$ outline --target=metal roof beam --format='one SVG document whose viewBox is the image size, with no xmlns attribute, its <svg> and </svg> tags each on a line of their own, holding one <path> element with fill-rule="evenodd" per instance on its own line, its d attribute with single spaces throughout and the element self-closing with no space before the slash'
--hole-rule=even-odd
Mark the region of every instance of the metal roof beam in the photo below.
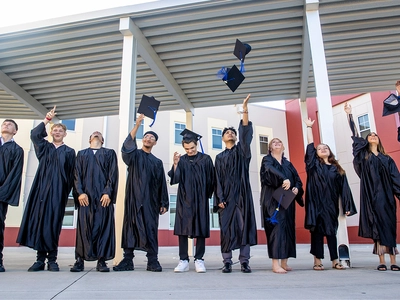
<svg viewBox="0 0 400 300">
<path fill-rule="evenodd" d="M 138 42 L 138 51 L 141 56 L 148 65 L 153 71 L 161 82 L 166 88 L 176 99 L 185 111 L 189 111 L 193 112 L 194 107 L 178 84 L 173 77 L 163 62 L 147 39 L 142 32 L 138 26 L 132 21 L 132 31 L 134 35 Z"/>
<path fill-rule="evenodd" d="M 39 118 L 44 118 L 49 110 L 41 104 L 33 97 L 7 75 L 0 70 L 0 87 L 13 96 L 23 104 L 27 106 L 34 112 L 38 115 Z M 59 122 L 59 119 L 57 117 L 53 117 L 53 122 Z"/>
</svg>

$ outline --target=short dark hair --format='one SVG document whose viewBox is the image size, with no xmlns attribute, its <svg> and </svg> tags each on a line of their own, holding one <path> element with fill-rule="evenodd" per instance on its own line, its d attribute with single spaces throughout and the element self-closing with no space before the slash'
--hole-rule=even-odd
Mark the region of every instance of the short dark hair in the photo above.
<svg viewBox="0 0 400 300">
<path fill-rule="evenodd" d="M 223 137 L 225 133 L 229 130 L 233 131 L 237 137 L 237 132 L 234 127 L 225 127 L 222 132 L 222 137 Z"/>
<path fill-rule="evenodd" d="M 182 146 L 184 146 L 184 144 L 191 144 L 189 143 L 194 142 L 195 145 L 197 145 L 197 141 L 198 141 L 196 137 L 194 136 L 184 136 L 182 140 Z"/>
<path fill-rule="evenodd" d="M 16 122 L 14 120 L 10 119 L 7 119 L 3 121 L 3 123 L 6 122 L 10 122 L 14 124 L 17 131 L 18 131 L 18 126 Z"/>
</svg>

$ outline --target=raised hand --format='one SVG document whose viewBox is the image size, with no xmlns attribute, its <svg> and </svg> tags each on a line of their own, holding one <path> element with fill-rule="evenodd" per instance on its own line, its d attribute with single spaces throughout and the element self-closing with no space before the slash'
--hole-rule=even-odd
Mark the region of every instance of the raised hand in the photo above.
<svg viewBox="0 0 400 300">
<path fill-rule="evenodd" d="M 311 118 L 307 118 L 309 119 L 304 120 L 304 124 L 305 123 L 307 127 L 312 127 L 315 121 L 316 120 L 311 120 Z"/>
<path fill-rule="evenodd" d="M 348 114 L 352 114 L 352 108 L 350 104 L 346 102 L 344 106 L 344 111 Z"/>
</svg>

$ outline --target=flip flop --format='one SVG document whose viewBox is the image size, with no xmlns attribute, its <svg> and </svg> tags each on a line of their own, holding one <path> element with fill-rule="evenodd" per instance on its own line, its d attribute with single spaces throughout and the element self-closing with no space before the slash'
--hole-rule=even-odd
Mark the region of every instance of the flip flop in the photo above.
<svg viewBox="0 0 400 300">
<path fill-rule="evenodd" d="M 334 269 L 341 270 L 345 270 L 345 268 L 342 264 L 338 263 L 335 263 L 335 265 L 331 267 Z"/>
<path fill-rule="evenodd" d="M 397 265 L 391 265 L 390 268 L 392 271 L 400 271 L 400 267 Z"/>
<path fill-rule="evenodd" d="M 317 264 L 313 266 L 313 270 L 320 271 L 324 270 L 323 264 Z"/>
<path fill-rule="evenodd" d="M 382 264 L 380 264 L 379 266 L 378 264 L 377 270 L 380 271 L 386 271 L 387 269 L 386 265 Z"/>
</svg>

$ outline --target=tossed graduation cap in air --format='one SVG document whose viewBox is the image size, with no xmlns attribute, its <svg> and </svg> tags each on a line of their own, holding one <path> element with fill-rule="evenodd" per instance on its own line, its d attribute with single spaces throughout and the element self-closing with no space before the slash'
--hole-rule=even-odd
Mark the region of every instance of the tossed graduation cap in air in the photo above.
<svg viewBox="0 0 400 300">
<path fill-rule="evenodd" d="M 201 140 L 202 136 L 190 130 L 185 128 L 185 129 L 179 134 L 183 136 L 183 141 L 188 140 L 193 140 L 199 141 L 202 152 L 204 155 L 204 152 Z"/>
<path fill-rule="evenodd" d="M 243 81 L 245 77 L 236 66 L 237 65 L 234 65 L 230 68 L 228 68 L 224 67 L 219 70 L 217 74 L 217 77 L 222 79 L 226 85 L 230 88 L 232 92 L 236 92 L 235 91 Z"/>
<path fill-rule="evenodd" d="M 383 111 L 382 116 L 385 116 L 396 113 L 396 112 L 400 112 L 400 97 L 397 96 L 393 94 L 390 94 L 383 102 Z"/>
<path fill-rule="evenodd" d="M 154 121 L 148 126 L 152 127 L 156 119 L 156 115 L 159 107 L 160 105 L 160 101 L 156 100 L 153 96 L 149 97 L 150 96 L 143 95 L 138 109 L 137 111 L 138 113 L 142 113 L 147 117 L 151 118 Z"/>
<path fill-rule="evenodd" d="M 247 54 L 251 51 L 251 47 L 249 44 L 243 43 L 238 39 L 236 39 L 235 47 L 233 53 L 240 61 L 241 63 L 240 72 L 245 72 L 244 65 L 244 61 Z"/>
</svg>

